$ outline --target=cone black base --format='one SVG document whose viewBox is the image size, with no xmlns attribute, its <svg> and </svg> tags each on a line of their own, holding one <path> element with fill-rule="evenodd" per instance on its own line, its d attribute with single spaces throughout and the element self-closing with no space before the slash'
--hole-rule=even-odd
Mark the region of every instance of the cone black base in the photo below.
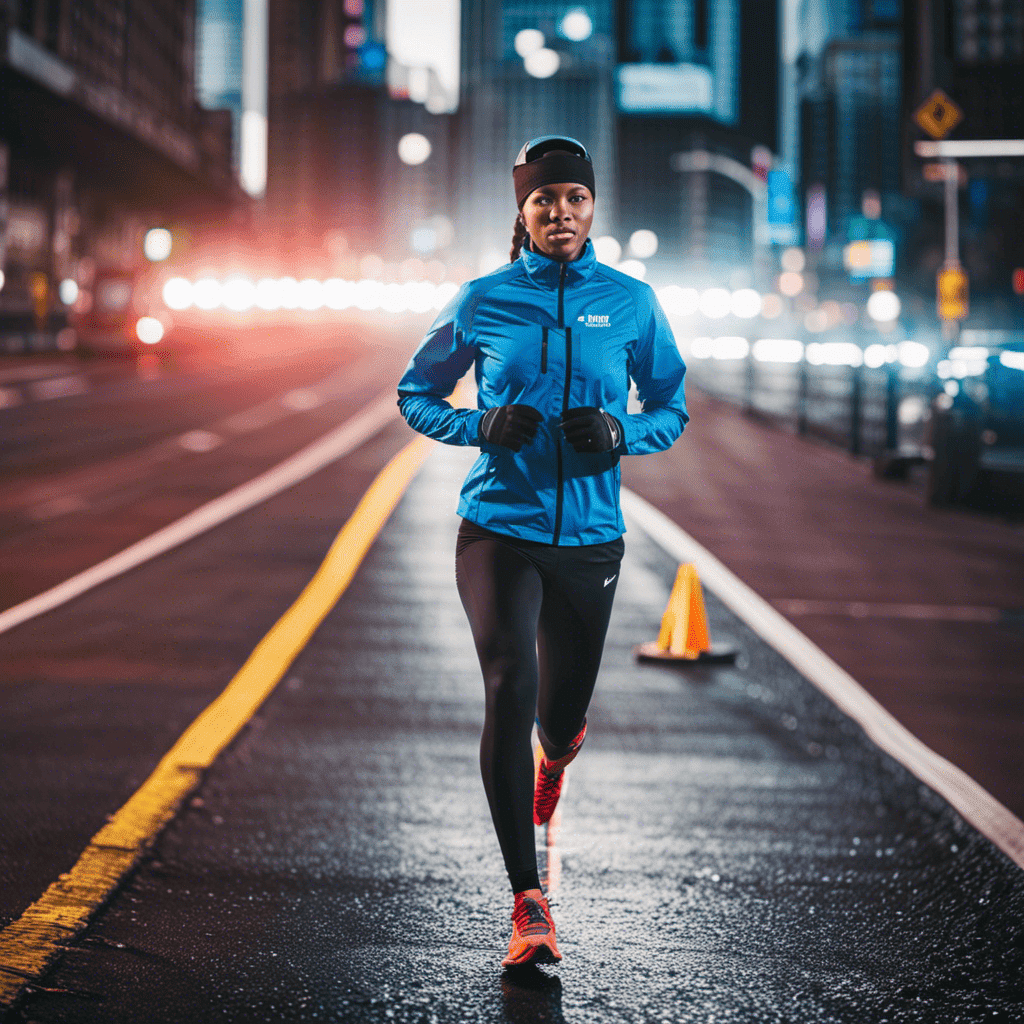
<svg viewBox="0 0 1024 1024">
<path fill-rule="evenodd" d="M 717 664 L 730 664 L 735 662 L 738 656 L 738 649 L 714 645 L 710 651 L 702 652 L 695 658 L 683 657 L 662 649 L 653 641 L 634 648 L 634 653 L 637 660 L 643 662 L 668 662 L 681 666 Z"/>
</svg>

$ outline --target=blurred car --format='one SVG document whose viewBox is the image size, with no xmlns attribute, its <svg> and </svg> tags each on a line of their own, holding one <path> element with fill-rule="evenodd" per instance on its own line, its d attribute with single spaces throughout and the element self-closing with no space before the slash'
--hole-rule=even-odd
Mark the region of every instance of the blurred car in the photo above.
<svg viewBox="0 0 1024 1024">
<path fill-rule="evenodd" d="M 150 296 L 151 285 L 147 279 L 123 270 L 107 269 L 96 273 L 87 301 L 76 303 L 71 322 L 77 334 L 79 348 L 89 352 L 99 354 L 135 355 L 145 351 L 161 350 L 167 347 L 171 325 L 168 316 L 155 305 Z"/>
<path fill-rule="evenodd" d="M 934 399 L 932 411 L 930 445 L 932 452 L 928 482 L 928 499 L 934 505 L 947 505 L 968 499 L 990 477 L 1010 477 L 1024 482 L 1024 331 L 964 331 L 957 350 L 968 372 Z M 972 351 L 978 353 L 974 365 L 968 359 Z"/>
</svg>

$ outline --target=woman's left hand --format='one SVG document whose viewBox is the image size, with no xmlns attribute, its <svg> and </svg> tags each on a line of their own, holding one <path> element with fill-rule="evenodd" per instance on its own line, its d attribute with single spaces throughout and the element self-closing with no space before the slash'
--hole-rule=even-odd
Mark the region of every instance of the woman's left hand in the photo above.
<svg viewBox="0 0 1024 1024">
<path fill-rule="evenodd" d="M 580 453 L 607 453 L 618 447 L 622 437 L 622 427 L 620 422 L 602 409 L 595 407 L 578 407 L 565 411 L 559 424 L 566 438 L 575 450 Z"/>
</svg>

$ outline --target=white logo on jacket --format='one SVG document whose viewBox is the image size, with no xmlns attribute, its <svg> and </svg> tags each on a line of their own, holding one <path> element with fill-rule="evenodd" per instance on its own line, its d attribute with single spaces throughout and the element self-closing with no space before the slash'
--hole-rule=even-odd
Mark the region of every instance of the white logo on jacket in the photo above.
<svg viewBox="0 0 1024 1024">
<path fill-rule="evenodd" d="M 578 321 L 589 327 L 610 327 L 610 316 L 606 315 L 601 315 L 587 314 L 578 317 Z"/>
</svg>

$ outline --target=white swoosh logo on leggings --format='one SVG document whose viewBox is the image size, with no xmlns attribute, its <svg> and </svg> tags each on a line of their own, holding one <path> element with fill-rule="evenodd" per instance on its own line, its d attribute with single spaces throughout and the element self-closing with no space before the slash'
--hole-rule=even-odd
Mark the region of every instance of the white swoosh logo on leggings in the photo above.
<svg viewBox="0 0 1024 1024">
<path fill-rule="evenodd" d="M 617 574 L 605 579 L 603 586 L 606 587 L 616 578 Z"/>
</svg>

